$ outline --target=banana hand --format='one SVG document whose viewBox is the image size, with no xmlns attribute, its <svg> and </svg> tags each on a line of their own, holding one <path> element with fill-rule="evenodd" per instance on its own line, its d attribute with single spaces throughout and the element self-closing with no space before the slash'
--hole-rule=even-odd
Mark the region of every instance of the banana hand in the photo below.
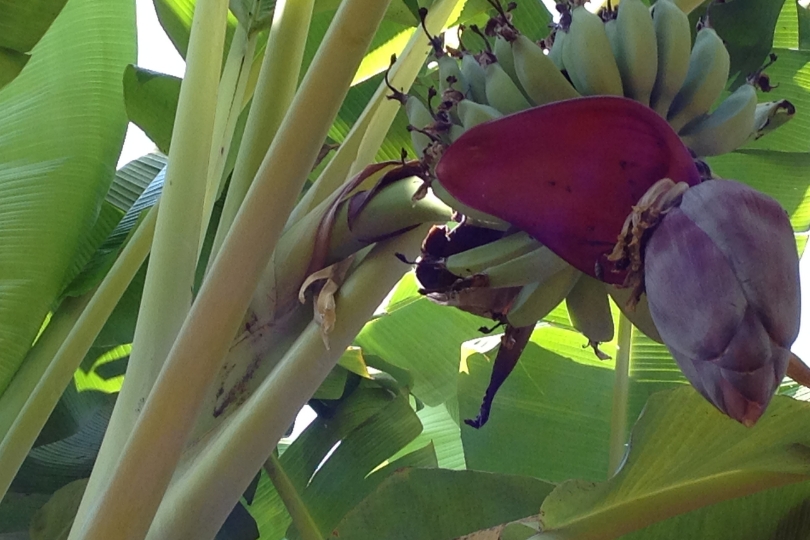
<svg viewBox="0 0 810 540">
<path fill-rule="evenodd" d="M 604 25 L 600 17 L 579 6 L 571 11 L 571 24 L 563 44 L 563 63 L 574 86 L 583 95 L 624 95 L 621 78 Z"/>
<path fill-rule="evenodd" d="M 639 0 L 622 0 L 618 9 L 618 15 L 615 21 L 615 32 L 608 33 L 621 78 L 625 96 L 640 102 L 645 105 L 649 105 L 652 91 L 655 84 L 658 66 L 657 42 L 655 28 L 648 8 Z"/>
<path fill-rule="evenodd" d="M 529 98 L 537 105 L 542 105 L 553 102 L 580 97 L 578 93 L 540 46 L 521 33 L 511 45 L 515 71 L 518 79 Z"/>
<path fill-rule="evenodd" d="M 741 86 L 720 104 L 715 111 L 708 115 L 697 119 L 689 124 L 679 133 L 685 145 L 695 152 L 696 156 L 714 156 L 724 154 L 732 151 L 743 145 L 751 136 L 755 129 L 755 120 L 757 104 L 757 93 L 753 85 L 745 83 Z"/>
<path fill-rule="evenodd" d="M 659 115 L 666 118 L 673 100 L 680 90 L 686 79 L 690 64 L 691 36 L 690 24 L 687 15 L 670 0 L 659 0 L 653 5 L 652 12 L 653 22 L 657 44 L 657 69 L 655 81 L 650 100 L 650 105 Z"/>
</svg>

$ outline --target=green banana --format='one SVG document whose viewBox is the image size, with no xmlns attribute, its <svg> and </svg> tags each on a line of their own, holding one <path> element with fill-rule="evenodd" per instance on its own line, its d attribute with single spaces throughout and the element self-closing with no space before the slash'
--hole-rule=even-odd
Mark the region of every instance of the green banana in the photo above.
<svg viewBox="0 0 810 540">
<path fill-rule="evenodd" d="M 552 102 L 575 98 L 581 96 L 555 65 L 550 56 L 545 54 L 541 47 L 521 33 L 511 45 L 515 71 L 519 81 L 529 98 L 537 105 L 542 105 Z"/>
<path fill-rule="evenodd" d="M 486 66 L 485 71 L 485 87 L 487 100 L 488 104 L 504 114 L 509 114 L 530 108 L 531 104 L 526 99 L 521 91 L 510 77 L 498 63 L 493 63 Z"/>
<path fill-rule="evenodd" d="M 462 203 L 449 194 L 443 186 L 436 180 L 431 183 L 431 189 L 436 197 L 457 212 L 464 215 L 474 224 L 479 226 L 493 229 L 507 231 L 511 226 L 509 223 L 490 215 L 471 208 Z"/>
<path fill-rule="evenodd" d="M 466 128 L 457 124 L 452 124 L 448 133 L 448 137 L 451 143 L 456 141 L 466 130 Z"/>
<path fill-rule="evenodd" d="M 691 37 L 690 24 L 687 15 L 670 0 L 659 0 L 653 5 L 652 12 L 653 22 L 657 44 L 657 71 L 655 81 L 650 100 L 650 107 L 666 119 L 672 101 L 681 89 L 686 78 L 690 63 Z"/>
<path fill-rule="evenodd" d="M 405 102 L 405 111 L 410 125 L 416 129 L 423 130 L 435 122 L 433 116 L 425 105 L 416 97 L 408 95 Z M 410 134 L 413 147 L 417 157 L 421 158 L 426 148 L 432 141 L 430 137 L 416 130 L 411 130 Z"/>
<path fill-rule="evenodd" d="M 612 285 L 605 284 L 608 293 L 619 308 L 631 323 L 649 338 L 659 343 L 664 343 L 651 316 L 646 294 L 641 295 L 640 299 L 633 310 L 628 310 L 626 306 L 629 299 L 634 293 L 632 288 L 618 288 Z"/>
<path fill-rule="evenodd" d="M 720 38 L 712 28 L 704 27 L 699 31 L 690 57 L 689 66 L 685 82 L 671 104 L 667 117 L 668 121 L 675 131 L 679 131 L 689 122 L 707 112 L 720 95 L 724 88 L 729 74 L 730 61 L 729 54 Z"/>
<path fill-rule="evenodd" d="M 469 86 L 469 91 L 467 95 L 475 102 L 483 104 L 487 104 L 485 76 L 484 70 L 480 64 L 473 55 L 468 53 L 463 55 L 460 68 L 461 72 Z"/>
<path fill-rule="evenodd" d="M 449 256 L 445 261 L 445 266 L 448 271 L 460 277 L 467 277 L 481 273 L 491 267 L 500 265 L 539 248 L 542 245 L 526 233 L 521 231 L 480 246 Z"/>
<path fill-rule="evenodd" d="M 754 131 L 751 138 L 755 140 L 760 138 L 792 119 L 796 111 L 795 107 L 789 100 L 778 100 L 759 104 L 756 106 Z"/>
<path fill-rule="evenodd" d="M 459 102 L 457 106 L 457 112 L 461 122 L 465 130 L 473 127 L 484 122 L 492 120 L 504 116 L 501 112 L 491 106 L 478 103 L 472 100 L 466 99 Z"/>
<path fill-rule="evenodd" d="M 562 53 L 564 66 L 575 88 L 583 95 L 624 95 L 620 73 L 612 53 L 610 43 L 601 18 L 580 6 L 571 11 L 571 24 L 565 39 Z"/>
<path fill-rule="evenodd" d="M 490 287 L 501 288 L 523 286 L 535 281 L 540 282 L 546 281 L 569 265 L 545 246 L 541 246 L 529 252 L 499 265 L 485 269 L 481 274 L 486 276 Z"/>
<path fill-rule="evenodd" d="M 566 297 L 566 304 L 572 326 L 587 337 L 590 342 L 597 343 L 612 341 L 614 333 L 614 324 L 607 292 L 603 283 L 587 275 L 582 275 Z M 628 0 L 622 0 L 623 3 Z"/>
<path fill-rule="evenodd" d="M 510 43 L 500 35 L 495 38 L 494 51 L 498 63 L 516 84 L 518 84 L 518 79 L 516 75 L 514 60 Z"/>
<path fill-rule="evenodd" d="M 615 30 L 607 32 L 622 81 L 624 95 L 645 105 L 649 105 L 651 95 L 656 79 L 658 68 L 657 40 L 654 25 L 648 8 L 639 0 L 622 0 L 619 5 L 617 18 L 615 20 Z M 613 20 L 605 26 L 613 25 Z"/>
<path fill-rule="evenodd" d="M 746 83 L 741 86 L 721 103 L 711 114 L 699 118 L 691 122 L 681 130 L 679 134 L 685 145 L 695 152 L 696 156 L 714 156 L 730 152 L 745 144 L 755 130 L 755 120 L 757 104 L 757 92 L 753 85 Z"/>
<path fill-rule="evenodd" d="M 562 71 L 565 70 L 562 54 L 566 33 L 558 28 L 554 33 L 553 43 L 549 51 L 548 58 L 554 63 L 558 70 Z"/>
<path fill-rule="evenodd" d="M 522 327 L 534 325 L 538 321 L 546 316 L 558 305 L 564 300 L 582 274 L 572 266 L 568 266 L 545 281 L 536 281 L 523 287 L 518 294 L 507 313 L 506 317 L 509 324 L 516 327 Z"/>
<path fill-rule="evenodd" d="M 446 54 L 444 54 L 437 59 L 439 76 L 439 91 L 440 95 L 451 87 L 465 94 L 468 92 L 469 86 L 462 74 L 458 63 L 456 59 Z"/>
</svg>

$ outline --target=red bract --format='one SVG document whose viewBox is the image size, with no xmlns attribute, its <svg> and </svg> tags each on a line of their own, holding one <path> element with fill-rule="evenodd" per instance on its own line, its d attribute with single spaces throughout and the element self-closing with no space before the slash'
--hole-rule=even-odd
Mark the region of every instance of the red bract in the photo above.
<svg viewBox="0 0 810 540">
<path fill-rule="evenodd" d="M 663 339 L 691 384 L 719 409 L 747 426 L 753 425 L 764 411 L 787 371 L 790 346 L 798 335 L 800 317 L 799 262 L 793 233 L 787 214 L 776 201 L 744 185 L 732 181 L 712 180 L 685 191 L 679 207 L 670 210 L 653 232 L 646 246 L 644 270 L 650 313 Z"/>
<path fill-rule="evenodd" d="M 688 150 L 664 119 L 647 107 L 627 98 L 599 96 L 562 101 L 524 111 L 474 127 L 449 146 L 436 167 L 436 176 L 447 191 L 464 204 L 504 220 L 529 233 L 579 270 L 609 283 L 622 284 L 626 275 L 605 259 L 616 243 L 623 224 L 632 207 L 654 183 L 663 178 L 694 185 L 700 181 L 698 171 Z"/>
</svg>

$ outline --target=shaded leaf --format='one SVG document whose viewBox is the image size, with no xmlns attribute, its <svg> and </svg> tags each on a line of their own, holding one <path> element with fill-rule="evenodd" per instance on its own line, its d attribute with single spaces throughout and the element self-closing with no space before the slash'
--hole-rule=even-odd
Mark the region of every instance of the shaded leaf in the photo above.
<svg viewBox="0 0 810 540">
<path fill-rule="evenodd" d="M 254 519 L 245 507 L 239 501 L 235 506 L 220 529 L 215 536 L 215 540 L 254 540 L 259 538 L 259 531 Z"/>
<path fill-rule="evenodd" d="M 743 83 L 748 75 L 756 71 L 763 64 L 771 50 L 777 21 L 785 0 L 735 0 L 731 2 L 713 3 L 709 5 L 708 12 L 712 26 L 725 43 L 730 55 L 730 76 L 736 78 L 733 88 Z"/>
<path fill-rule="evenodd" d="M 4 87 L 18 76 L 30 59 L 30 55 L 6 48 L 0 47 L 0 88 Z"/>
<path fill-rule="evenodd" d="M 32 518 L 45 503 L 51 498 L 50 494 L 21 494 L 8 492 L 0 502 L 0 534 L 11 533 L 23 531 L 27 534 L 29 527 Z M 4 540 L 6 540 L 5 536 L 0 536 Z"/>
<path fill-rule="evenodd" d="M 169 75 L 155 72 L 131 65 L 126 68 L 124 75 L 124 95 L 127 113 L 130 120 L 143 130 L 146 134 L 164 154 L 168 154 L 177 107 L 182 79 Z"/>
<path fill-rule="evenodd" d="M 62 540 L 67 538 L 89 478 L 84 478 L 73 482 L 65 486 L 55 493 L 33 518 L 31 523 L 30 534 L 32 540 Z"/>
<path fill-rule="evenodd" d="M 4 352 L 0 365 L 0 391 L 4 390 L 40 328 L 42 321 L 63 288 L 76 252 L 90 234 L 99 208 L 111 182 L 127 125 L 122 102 L 121 72 L 135 57 L 134 5 L 129 0 L 72 0 L 36 47 L 30 62 L 14 83 L 0 92 L 0 133 L 6 134 L 0 141 L 0 217 L 0 269 L 0 350 Z"/>
<path fill-rule="evenodd" d="M 468 533 L 535 514 L 538 506 L 554 486 L 533 478 L 492 474 L 476 471 L 452 471 L 440 469 L 413 469 L 401 470 L 392 475 L 345 517 L 332 533 L 331 538 L 350 538 L 354 540 L 393 538 L 401 540 L 449 540 Z"/>
<path fill-rule="evenodd" d="M 2 16 L 0 20 L 0 47 L 22 52 L 28 52 L 36 45 L 46 32 L 63 8 L 67 0 L 29 0 L 25 1 L 13 0 L 1 0 L 0 5 L 0 12 Z"/>
<path fill-rule="evenodd" d="M 574 480 L 563 483 L 544 501 L 541 511 L 541 523 L 546 531 L 555 531 L 556 538 L 614 538 L 666 518 L 710 504 L 805 480 L 810 476 L 810 436 L 804 427 L 810 415 L 810 405 L 777 395 L 755 428 L 746 428 L 724 417 L 692 389 L 686 387 L 657 394 L 650 399 L 631 436 L 629 451 L 619 472 L 606 483 L 595 484 Z"/>
</svg>

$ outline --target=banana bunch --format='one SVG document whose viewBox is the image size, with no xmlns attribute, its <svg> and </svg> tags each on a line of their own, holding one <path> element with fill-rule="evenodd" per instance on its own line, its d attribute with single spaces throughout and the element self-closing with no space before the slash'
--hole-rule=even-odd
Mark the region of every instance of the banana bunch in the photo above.
<svg viewBox="0 0 810 540">
<path fill-rule="evenodd" d="M 720 99 L 728 81 L 730 58 L 723 41 L 711 27 L 702 23 L 693 46 L 690 20 L 673 0 L 660 0 L 650 9 L 640 0 L 622 0 L 617 9 L 594 14 L 585 9 L 583 0 L 571 0 L 558 6 L 562 13 L 561 21 L 547 38 L 538 44 L 519 32 L 512 23 L 510 10 L 516 7 L 514 1 L 505 10 L 499 0 L 489 0 L 497 12 L 483 30 L 473 26 L 462 31 L 462 48 L 445 50 L 442 38 L 430 37 L 437 61 L 438 89 L 432 95 L 436 103 L 423 103 L 413 96 L 403 101 L 412 130 L 411 134 L 417 156 L 433 163 L 443 147 L 449 145 L 467 130 L 481 123 L 536 106 L 588 95 L 614 95 L 628 97 L 650 107 L 667 120 L 698 157 L 713 156 L 729 152 L 777 127 L 792 117 L 791 104 L 782 104 L 779 108 L 757 109 L 757 90 L 770 90 L 766 75 L 757 73 L 713 108 Z M 463 45 L 482 42 L 485 48 L 474 53 Z M 453 202 L 440 195 L 448 204 Z"/>
<path fill-rule="evenodd" d="M 431 88 L 425 101 L 390 88 L 404 107 L 409 122 L 414 150 L 430 171 L 446 147 L 477 125 L 532 107 L 589 95 L 622 95 L 646 105 L 666 119 L 696 156 L 713 156 L 729 152 L 779 126 L 791 118 L 796 110 L 787 100 L 758 104 L 757 90 L 770 88 L 766 77 L 758 72 L 712 109 L 723 93 L 729 74 L 729 54 L 717 33 L 706 24 L 699 30 L 693 47 L 689 19 L 673 0 L 658 0 L 651 9 L 640 0 L 621 0 L 617 9 L 594 14 L 583 8 L 583 0 L 571 0 L 560 6 L 562 21 L 539 44 L 519 32 L 512 23 L 513 2 L 505 9 L 498 0 L 489 0 L 497 13 L 484 28 L 462 28 L 460 49 L 445 49 L 442 39 L 429 35 L 436 59 L 437 90 Z M 426 295 L 440 304 L 454 306 L 516 328 L 533 325 L 565 300 L 572 326 L 584 334 L 598 355 L 598 343 L 612 340 L 614 330 L 608 297 L 612 297 L 637 328 L 656 341 L 661 340 L 643 296 L 634 311 L 624 308 L 630 292 L 601 283 L 577 271 L 524 232 L 515 232 L 508 223 L 463 205 L 432 178 L 430 188 L 437 197 L 456 210 L 461 225 L 452 230 L 438 227 L 426 241 L 416 272 Z M 468 47 L 472 44 L 484 44 L 477 52 Z"/>
</svg>

